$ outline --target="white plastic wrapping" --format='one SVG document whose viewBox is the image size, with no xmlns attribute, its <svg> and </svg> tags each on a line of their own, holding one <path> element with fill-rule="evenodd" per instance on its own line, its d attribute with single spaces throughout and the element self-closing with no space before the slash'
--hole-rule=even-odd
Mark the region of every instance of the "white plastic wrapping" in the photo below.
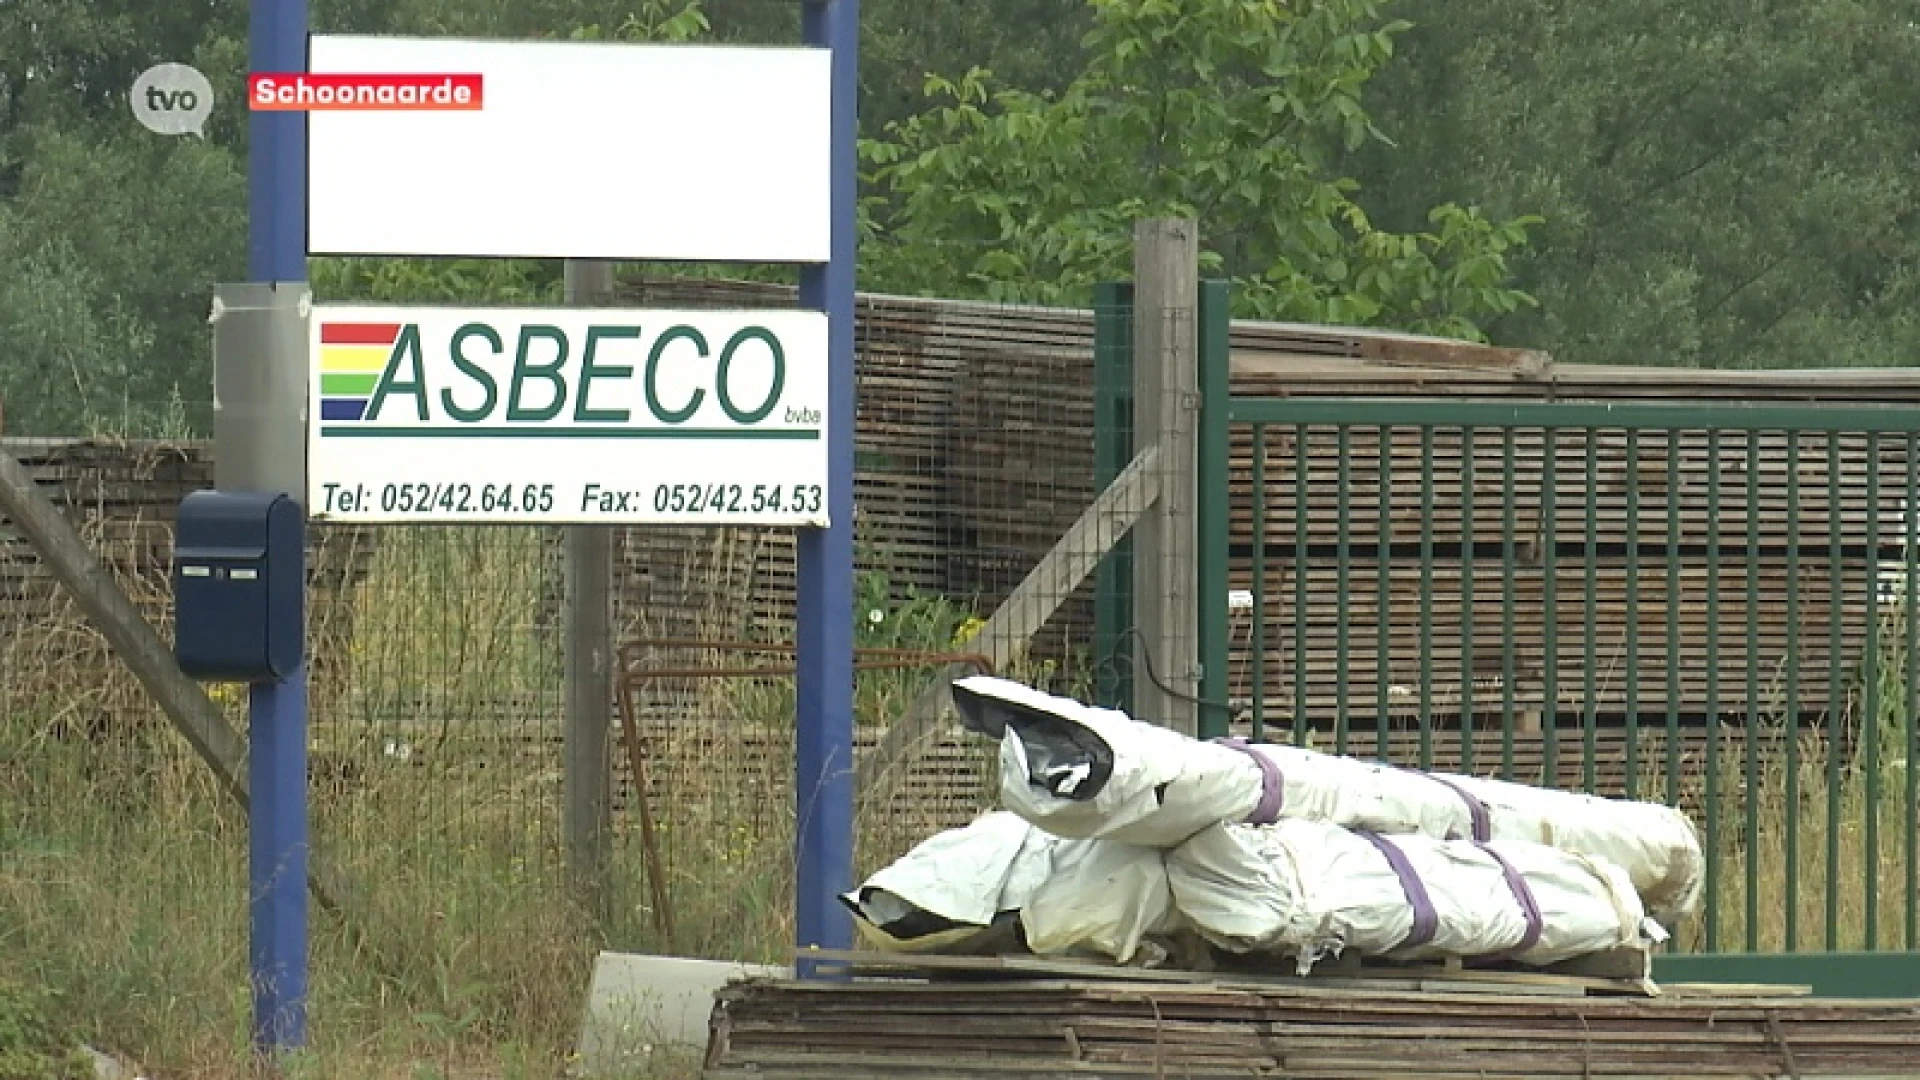
<svg viewBox="0 0 1920 1080">
<path fill-rule="evenodd" d="M 1061 841 L 1050 848 L 1052 867 L 1046 880 L 1027 897 L 1018 917 L 1028 949 L 1040 956 L 1087 955 L 1125 964 L 1132 962 L 1149 937 L 1164 937 L 1183 926 L 1172 897 L 1162 850 L 1106 841 Z"/>
<path fill-rule="evenodd" d="M 1228 952 L 1290 955 L 1302 973 L 1323 957 L 1345 952 L 1401 958 L 1502 956 L 1536 966 L 1645 939 L 1644 911 L 1624 871 L 1603 861 L 1522 842 L 1484 844 L 1411 835 L 1383 837 L 1307 819 L 1286 819 L 1272 826 L 1213 825 L 1172 849 L 1053 837 L 1010 813 L 995 811 L 965 827 L 936 834 L 842 898 L 870 943 L 887 951 L 958 954 L 1028 951 L 1039 956 L 1091 958 L 1113 963 L 1159 962 L 1172 935 L 1190 932 Z"/>
<path fill-rule="evenodd" d="M 858 928 L 874 945 L 887 951 L 969 953 L 1013 944 L 1009 923 L 1052 870 L 1051 849 L 1062 842 L 1010 813 L 985 813 L 966 827 L 941 831 L 921 842 L 899 859 L 875 872 L 857 889 L 840 898 L 855 915 Z"/>
<path fill-rule="evenodd" d="M 1426 773 L 1278 744 L 1207 743 L 1101 708 L 994 677 L 978 676 L 955 681 L 955 698 L 969 727 L 1000 740 L 1001 805 L 1052 834 L 1171 849 L 1215 824 L 1307 819 L 1389 835 L 1533 842 L 1605 860 L 1623 869 L 1652 916 L 1671 927 L 1698 906 L 1705 866 L 1697 831 L 1683 812 L 1665 805 L 1611 799 L 1444 773 Z"/>
<path fill-rule="evenodd" d="M 1229 952 L 1274 952 L 1296 957 L 1302 974 L 1320 959 L 1351 950 L 1364 956 L 1404 958 L 1501 956 L 1526 965 L 1541 966 L 1659 935 L 1644 924 L 1645 912 L 1625 872 L 1606 861 L 1524 842 L 1480 844 L 1470 840 L 1439 840 L 1419 835 L 1375 836 L 1323 822 L 1294 818 L 1269 826 L 1215 825 L 1165 854 L 1173 898 L 1185 922 L 1208 941 Z"/>
<path fill-rule="evenodd" d="M 989 677 L 969 677 L 954 682 L 956 699 L 977 728 L 1000 738 L 1001 805 L 1046 831 L 1067 838 L 1101 838 L 1159 848 L 1171 847 L 1211 824 L 1245 817 L 1262 799 L 1262 776 L 1243 753 L 1224 746 L 1197 741 L 1165 728 L 1133 722 L 1125 713 L 1057 697 L 1012 681 Z M 1011 707 L 981 720 L 975 711 L 976 701 Z M 1002 727 L 993 731 L 986 725 L 1005 716 Z"/>
<path fill-rule="evenodd" d="M 1606 798 L 1463 775 L 1426 773 L 1476 798 L 1486 809 L 1489 839 L 1495 842 L 1523 841 L 1604 859 L 1625 871 L 1650 915 L 1670 928 L 1698 908 L 1704 883 L 1705 863 L 1700 837 L 1690 818 L 1682 810 L 1657 803 Z"/>
<path fill-rule="evenodd" d="M 1086 956 L 1122 964 L 1133 962 L 1149 937 L 1168 934 L 1178 926 L 1161 850 L 1107 841 L 1065 840 L 1042 832 L 1013 813 L 986 813 L 968 826 L 937 833 L 842 897 L 868 941 L 885 951 L 959 953 L 1007 951 L 1022 941 L 1030 952 L 1043 956 Z"/>
</svg>

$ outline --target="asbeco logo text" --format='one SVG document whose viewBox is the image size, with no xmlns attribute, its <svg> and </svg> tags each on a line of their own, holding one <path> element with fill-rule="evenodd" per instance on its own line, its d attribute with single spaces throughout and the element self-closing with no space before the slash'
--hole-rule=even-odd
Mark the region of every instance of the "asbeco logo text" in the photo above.
<svg viewBox="0 0 1920 1080">
<path fill-rule="evenodd" d="M 698 327 L 678 323 L 652 333 L 630 324 L 589 324 L 577 340 L 563 327 L 538 323 L 498 326 L 476 320 L 425 334 L 419 323 L 325 321 L 318 333 L 319 416 L 321 437 L 562 437 L 570 434 L 617 438 L 685 437 L 818 440 L 821 436 L 819 409 L 786 405 L 787 361 L 785 344 L 769 326 L 748 325 L 712 342 Z M 670 389 L 662 377 L 667 367 L 705 369 L 697 384 Z"/>
<path fill-rule="evenodd" d="M 249 76 L 249 104 L 253 111 L 470 111 L 482 108 L 483 82 L 481 74 L 323 74 L 297 73 L 260 73 Z"/>
</svg>

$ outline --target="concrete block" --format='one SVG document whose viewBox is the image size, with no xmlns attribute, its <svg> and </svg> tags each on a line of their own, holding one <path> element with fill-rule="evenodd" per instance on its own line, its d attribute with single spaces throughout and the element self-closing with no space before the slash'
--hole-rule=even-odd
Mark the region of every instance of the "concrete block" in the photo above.
<svg viewBox="0 0 1920 1080">
<path fill-rule="evenodd" d="M 660 1054 L 703 1053 L 706 1048 L 714 993 L 731 981 L 753 977 L 791 978 L 792 968 L 683 958 L 602 952 L 595 960 L 578 1046 L 577 1076 L 609 1079 L 644 1072 L 646 1064 Z"/>
</svg>

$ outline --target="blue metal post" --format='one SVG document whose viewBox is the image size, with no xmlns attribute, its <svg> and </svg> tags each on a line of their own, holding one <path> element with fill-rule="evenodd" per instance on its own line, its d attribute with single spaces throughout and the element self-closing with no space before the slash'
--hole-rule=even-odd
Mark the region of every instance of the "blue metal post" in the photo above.
<svg viewBox="0 0 1920 1080">
<path fill-rule="evenodd" d="M 853 887 L 853 503 L 855 238 L 858 0 L 808 0 L 803 10 L 804 43 L 831 50 L 831 261 L 804 269 L 801 284 L 801 305 L 826 312 L 829 318 L 829 392 L 828 396 L 829 528 L 802 531 L 798 546 L 796 726 L 796 938 L 800 948 L 846 949 L 852 944 L 851 918 L 835 897 Z M 803 978 L 817 976 L 814 964 L 800 962 L 796 973 Z"/>
<path fill-rule="evenodd" d="M 252 685 L 249 698 L 250 832 L 249 836 L 250 942 L 254 1043 L 265 1052 L 305 1045 L 308 930 L 307 861 L 307 685 L 304 665 L 282 682 Z M 250 112 L 248 277 L 258 283 L 307 281 L 306 116 L 303 112 Z M 254 72 L 295 72 L 307 69 L 308 10 L 305 0 L 249 0 L 250 69 Z M 304 504 L 305 492 L 287 493 Z"/>
</svg>

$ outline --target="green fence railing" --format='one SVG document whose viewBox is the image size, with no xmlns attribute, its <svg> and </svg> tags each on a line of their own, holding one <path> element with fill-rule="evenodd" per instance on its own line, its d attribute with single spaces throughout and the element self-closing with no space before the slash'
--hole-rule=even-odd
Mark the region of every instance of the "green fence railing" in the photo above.
<svg viewBox="0 0 1920 1080">
<path fill-rule="evenodd" d="M 1240 602 L 1208 628 L 1226 667 L 1219 684 L 1237 732 L 1354 754 L 1683 806 L 1701 826 L 1708 858 L 1705 910 L 1681 932 L 1663 971 L 1693 976 L 1750 973 L 1759 961 L 1835 992 L 1920 992 L 1920 782 L 1914 718 L 1920 711 L 1920 651 L 1911 625 L 1920 573 L 1920 412 L 1900 408 L 1248 398 L 1225 395 L 1218 379 L 1208 397 L 1216 418 L 1224 402 L 1226 460 L 1203 470 L 1204 548 Z"/>
</svg>

